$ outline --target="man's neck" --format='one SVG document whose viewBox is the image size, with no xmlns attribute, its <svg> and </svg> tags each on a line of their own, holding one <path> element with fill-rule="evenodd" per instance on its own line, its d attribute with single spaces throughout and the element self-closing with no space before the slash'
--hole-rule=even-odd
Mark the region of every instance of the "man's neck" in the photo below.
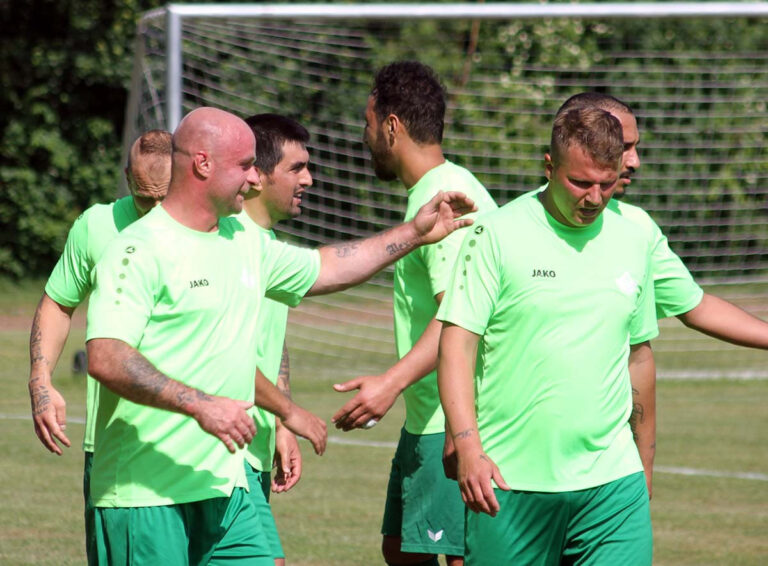
<svg viewBox="0 0 768 566">
<path fill-rule="evenodd" d="M 192 196 L 174 193 L 169 189 L 168 197 L 161 204 L 162 207 L 174 220 L 191 229 L 203 232 L 212 232 L 218 229 L 218 215 L 205 203 L 193 198 L 184 198 L 185 196 L 190 197 Z"/>
<path fill-rule="evenodd" d="M 258 196 L 250 198 L 246 197 L 243 208 L 251 220 L 258 225 L 266 230 L 271 230 L 276 222 L 270 216 L 268 212 L 259 200 Z"/>
<path fill-rule="evenodd" d="M 410 189 L 429 171 L 445 162 L 445 159 L 440 144 L 426 145 L 419 145 L 413 144 L 412 148 L 403 152 L 400 170 L 399 178 L 406 189 Z"/>
</svg>

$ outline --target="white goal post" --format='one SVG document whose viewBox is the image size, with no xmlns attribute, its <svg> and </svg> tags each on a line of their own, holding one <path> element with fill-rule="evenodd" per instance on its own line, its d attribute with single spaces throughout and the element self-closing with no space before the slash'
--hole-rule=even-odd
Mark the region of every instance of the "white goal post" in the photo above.
<svg viewBox="0 0 768 566">
<path fill-rule="evenodd" d="M 568 96 L 587 89 L 611 93 L 630 104 L 639 118 L 642 165 L 626 199 L 645 208 L 657 221 L 699 282 L 726 286 L 725 295 L 759 315 L 768 315 L 763 299 L 768 278 L 768 44 L 768 2 L 552 3 L 278 4 L 174 4 L 146 13 L 138 24 L 133 74 L 124 130 L 124 149 L 143 131 L 152 127 L 172 130 L 186 112 L 201 105 L 219 106 L 244 117 L 259 112 L 281 112 L 295 117 L 310 130 L 314 182 L 300 218 L 277 226 L 283 237 L 311 245 L 370 234 L 402 219 L 406 192 L 398 185 L 375 180 L 362 139 L 362 115 L 374 70 L 394 59 L 419 59 L 439 72 L 449 94 L 444 149 L 448 157 L 472 170 L 501 204 L 542 183 L 542 161 L 554 112 Z M 319 355 L 343 356 L 374 371 L 392 360 L 390 272 L 384 272 L 364 288 L 308 303 L 292 314 L 289 333 L 298 345 Z M 666 322 L 655 346 L 662 375 L 768 375 L 768 356 L 719 343 L 684 329 L 676 321 Z"/>
</svg>

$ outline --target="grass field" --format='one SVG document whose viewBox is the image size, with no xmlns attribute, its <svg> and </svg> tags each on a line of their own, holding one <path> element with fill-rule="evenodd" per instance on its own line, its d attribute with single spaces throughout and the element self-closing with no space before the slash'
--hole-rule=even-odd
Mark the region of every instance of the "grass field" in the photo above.
<svg viewBox="0 0 768 566">
<path fill-rule="evenodd" d="M 656 476 L 652 506 L 655 536 L 655 565 L 768 565 L 768 380 L 660 380 L 658 388 L 659 426 Z M 52 456 L 39 445 L 31 425 L 27 393 L 29 324 L 43 284 L 34 282 L 21 287 L 0 285 L 0 451 L 0 565 L 69 565 L 84 564 L 81 491 L 82 453 L 79 446 L 83 430 L 85 385 L 82 377 L 72 376 L 69 367 L 74 350 L 81 348 L 84 335 L 83 317 L 79 314 L 54 382 L 68 400 L 69 434 L 74 446 L 61 457 Z M 292 492 L 272 499 L 290 565 L 359 566 L 383 563 L 379 554 L 379 527 L 390 460 L 404 413 L 400 402 L 375 429 L 344 434 L 331 430 L 328 451 L 321 459 L 310 454 L 309 445 L 303 444 L 305 459 L 303 479 Z M 292 337 L 292 382 L 296 400 L 328 419 L 347 397 L 333 392 L 330 385 L 360 373 L 383 369 L 381 356 L 371 356 L 351 367 L 348 359 L 314 353 L 302 348 L 300 339 Z M 720 364 L 727 368 L 728 358 L 743 352 L 738 349 Z"/>
</svg>

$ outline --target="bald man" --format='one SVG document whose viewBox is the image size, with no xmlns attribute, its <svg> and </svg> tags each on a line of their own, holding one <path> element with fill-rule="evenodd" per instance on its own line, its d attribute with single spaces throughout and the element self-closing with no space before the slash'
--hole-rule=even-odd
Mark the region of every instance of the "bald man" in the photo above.
<svg viewBox="0 0 768 566">
<path fill-rule="evenodd" d="M 171 133 L 160 130 L 151 130 L 139 137 L 132 145 L 125 173 L 131 195 L 109 204 L 97 204 L 86 210 L 75 222 L 70 230 L 64 250 L 47 283 L 33 320 L 30 338 L 30 369 L 29 388 L 35 431 L 41 443 L 51 452 L 61 455 L 61 446 L 71 446 L 66 433 L 66 402 L 52 384 L 52 375 L 69 333 L 73 312 L 91 291 L 93 268 L 103 253 L 106 246 L 119 232 L 145 214 L 165 197 L 170 180 L 171 158 Z M 95 415 L 98 403 L 98 383 L 88 376 L 86 422 L 83 447 L 85 453 L 84 484 L 87 553 L 91 558 L 93 547 L 93 515 L 88 496 L 89 475 L 93 457 Z"/>
<path fill-rule="evenodd" d="M 257 322 L 264 296 L 294 306 L 306 295 L 328 293 L 357 284 L 418 246 L 434 242 L 472 221 L 456 217 L 474 210 L 473 202 L 459 193 L 439 193 L 411 221 L 368 239 L 311 250 L 285 244 L 246 229 L 231 215 L 242 211 L 245 194 L 260 181 L 254 166 L 256 139 L 246 123 L 233 115 L 213 108 L 198 108 L 183 119 L 173 137 L 172 179 L 165 201 L 112 243 L 96 269 L 96 281 L 88 312 L 87 343 L 90 373 L 102 383 L 91 491 L 96 509 L 99 560 L 111 563 L 205 564 L 225 559 L 231 564 L 272 565 L 271 553 L 263 537 L 253 504 L 245 495 L 244 447 L 256 432 L 248 410 L 253 404 Z"/>
</svg>

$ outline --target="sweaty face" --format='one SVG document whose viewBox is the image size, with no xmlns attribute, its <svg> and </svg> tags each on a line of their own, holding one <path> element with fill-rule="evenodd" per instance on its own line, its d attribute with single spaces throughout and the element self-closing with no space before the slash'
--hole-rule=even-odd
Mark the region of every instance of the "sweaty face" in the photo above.
<svg viewBox="0 0 768 566">
<path fill-rule="evenodd" d="M 210 155 L 215 165 L 210 192 L 210 199 L 219 217 L 227 216 L 231 214 L 239 213 L 242 209 L 245 195 L 253 186 L 259 184 L 259 177 L 253 165 L 255 157 L 255 141 L 252 133 L 244 122 L 243 127 Z"/>
<path fill-rule="evenodd" d="M 575 145 L 568 148 L 557 164 L 553 162 L 548 154 L 545 158 L 547 164 L 546 173 L 550 183 L 544 196 L 545 209 L 557 220 L 564 225 L 575 227 L 583 227 L 592 224 L 599 216 L 612 197 L 619 178 L 619 165 L 613 168 L 596 163 L 580 146 Z"/>
<path fill-rule="evenodd" d="M 623 197 L 626 191 L 626 187 L 631 183 L 631 177 L 640 166 L 640 161 L 637 149 L 639 142 L 639 133 L 636 119 L 631 113 L 611 111 L 611 113 L 621 122 L 623 133 L 624 149 L 620 179 L 615 191 L 614 197 L 619 198 Z"/>
<path fill-rule="evenodd" d="M 392 181 L 396 179 L 397 175 L 394 166 L 394 162 L 390 147 L 387 143 L 386 136 L 383 123 L 379 123 L 374 110 L 375 99 L 371 96 L 369 96 L 365 114 L 365 119 L 366 123 L 364 133 L 364 142 L 370 150 L 374 172 L 379 179 L 386 181 Z"/>
<path fill-rule="evenodd" d="M 294 142 L 285 142 L 282 148 L 282 158 L 270 175 L 261 174 L 262 189 L 261 196 L 273 223 L 295 217 L 301 214 L 302 196 L 313 180 L 308 168 L 309 162 L 309 153 L 302 144 Z"/>
</svg>

